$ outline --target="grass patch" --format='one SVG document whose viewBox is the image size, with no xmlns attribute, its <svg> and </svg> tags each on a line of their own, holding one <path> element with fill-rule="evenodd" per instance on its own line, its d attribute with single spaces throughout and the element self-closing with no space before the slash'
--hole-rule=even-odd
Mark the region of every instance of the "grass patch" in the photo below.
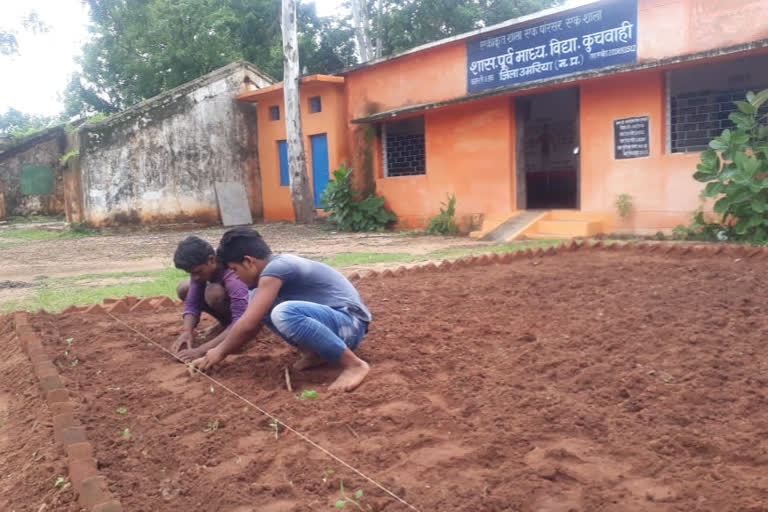
<svg viewBox="0 0 768 512">
<path fill-rule="evenodd" d="M 18 228 L 0 231 L 0 239 L 7 240 L 20 240 L 29 241 L 46 240 L 73 239 L 90 236 L 94 233 L 80 232 L 65 230 L 60 231 L 31 228 Z"/>
<path fill-rule="evenodd" d="M 101 303 L 104 298 L 131 295 L 139 297 L 154 296 L 167 296 L 175 298 L 177 286 L 180 280 L 187 277 L 186 272 L 173 268 L 155 271 L 106 273 L 98 274 L 86 274 L 68 277 L 44 279 L 31 295 L 23 299 L 7 301 L 0 305 L 0 313 L 22 310 L 35 311 L 42 309 L 51 312 L 57 312 L 71 305 L 78 305 L 94 303 Z M 81 281 L 103 279 L 119 279 L 124 278 L 127 282 L 104 285 L 105 286 L 77 284 Z M 131 278 L 142 278 L 142 281 L 131 281 Z"/>
<path fill-rule="evenodd" d="M 322 260 L 325 263 L 331 266 L 340 268 L 358 265 L 385 263 L 408 263 L 446 259 L 452 260 L 467 256 L 482 254 L 508 252 L 530 248 L 548 247 L 556 245 L 562 240 L 534 240 L 536 241 L 517 242 L 488 246 L 442 249 L 423 254 L 356 252 L 340 253 Z"/>
<path fill-rule="evenodd" d="M 12 224 L 19 224 L 42 223 L 46 223 L 63 222 L 66 218 L 63 216 L 55 216 L 35 215 L 30 216 L 14 216 L 9 218 L 9 222 Z"/>
</svg>

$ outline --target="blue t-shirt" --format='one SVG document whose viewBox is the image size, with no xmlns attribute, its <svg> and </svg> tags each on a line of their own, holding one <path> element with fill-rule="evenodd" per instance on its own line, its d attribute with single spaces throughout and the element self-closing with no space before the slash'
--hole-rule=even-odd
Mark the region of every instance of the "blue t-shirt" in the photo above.
<svg viewBox="0 0 768 512">
<path fill-rule="evenodd" d="M 355 287 L 340 273 L 328 265 L 291 254 L 273 254 L 268 259 L 267 264 L 261 273 L 261 277 L 268 276 L 280 279 L 282 284 L 276 299 L 270 310 L 282 302 L 293 300 L 310 302 L 344 310 L 363 321 L 370 322 L 373 316 L 363 302 Z"/>
</svg>

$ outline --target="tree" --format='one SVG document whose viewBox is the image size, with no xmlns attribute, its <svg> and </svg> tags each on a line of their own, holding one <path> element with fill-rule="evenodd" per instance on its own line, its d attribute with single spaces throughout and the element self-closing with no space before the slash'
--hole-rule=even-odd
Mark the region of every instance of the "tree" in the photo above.
<svg viewBox="0 0 768 512">
<path fill-rule="evenodd" d="M 399 53 L 420 45 L 528 14 L 560 4 L 563 0 L 368 0 L 369 12 L 376 12 L 376 18 L 371 21 L 377 38 L 381 42 L 375 52 L 384 56 Z"/>
<path fill-rule="evenodd" d="M 9 108 L 5 114 L 0 114 L 0 135 L 9 136 L 12 138 L 20 138 L 40 130 L 53 126 L 57 120 L 53 117 L 42 116 L 24 113 L 14 108 Z"/>
<path fill-rule="evenodd" d="M 0 55 L 9 56 L 19 55 L 19 51 L 18 42 L 16 38 L 16 31 L 10 27 L 0 27 Z M 33 33 L 45 32 L 49 30 L 49 26 L 39 18 L 38 14 L 34 11 L 30 11 L 19 20 L 22 28 Z"/>
<path fill-rule="evenodd" d="M 374 55 L 374 51 L 371 44 L 369 35 L 370 29 L 370 22 L 368 14 L 367 4 L 368 0 L 351 0 L 351 8 L 360 61 L 365 62 L 370 61 Z"/>
<path fill-rule="evenodd" d="M 189 81 L 237 60 L 244 59 L 253 63 L 266 73 L 280 79 L 283 69 L 280 24 L 280 0 L 136 0 L 129 2 L 122 0 L 85 0 L 90 7 L 92 40 L 84 46 L 81 58 L 82 74 L 73 78 L 65 94 L 70 113 L 119 110 Z M 299 51 L 308 72 L 328 72 L 342 68 L 349 63 L 354 51 L 349 25 L 344 19 L 319 17 L 312 3 L 298 7 L 298 27 Z"/>
<path fill-rule="evenodd" d="M 288 163 L 290 182 L 290 187 L 294 211 L 295 223 L 308 224 L 314 222 L 314 209 L 313 200 L 309 186 L 300 113 L 299 92 L 299 59 L 296 15 L 297 17 L 296 0 L 282 0 L 282 29 L 284 76 L 283 82 Z"/>
</svg>

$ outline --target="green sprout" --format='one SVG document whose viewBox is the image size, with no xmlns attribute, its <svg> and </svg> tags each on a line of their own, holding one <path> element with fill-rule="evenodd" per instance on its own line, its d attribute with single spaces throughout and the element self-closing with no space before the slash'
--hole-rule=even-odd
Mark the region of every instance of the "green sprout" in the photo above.
<svg viewBox="0 0 768 512">
<path fill-rule="evenodd" d="M 72 338 L 67 338 L 66 340 L 65 338 L 65 343 L 69 346 L 71 346 L 74 341 L 74 339 Z"/>
<path fill-rule="evenodd" d="M 129 428 L 125 428 L 122 432 L 122 434 L 123 438 L 128 439 L 132 438 L 131 437 L 131 433 Z"/>
<path fill-rule="evenodd" d="M 323 472 L 321 479 L 324 484 L 326 484 L 335 473 L 335 470 L 327 470 Z"/>
<path fill-rule="evenodd" d="M 68 480 L 64 477 L 60 476 L 55 480 L 54 486 L 57 488 L 61 488 L 65 486 Z"/>
<path fill-rule="evenodd" d="M 203 428 L 203 432 L 215 432 L 218 430 L 219 426 L 219 421 L 217 420 L 213 420 L 215 421 L 208 422 L 208 424 Z"/>
<path fill-rule="evenodd" d="M 298 398 L 303 399 L 315 399 L 318 397 L 318 393 L 316 391 L 309 389 L 303 391 L 302 392 L 298 397 Z"/>
<path fill-rule="evenodd" d="M 273 421 L 269 423 L 269 426 L 273 431 L 276 440 L 277 439 L 279 438 L 279 421 L 275 418 Z"/>
<path fill-rule="evenodd" d="M 355 506 L 358 510 L 372 510 L 370 505 L 365 505 L 365 508 L 360 500 L 361 500 L 364 494 L 362 489 L 356 490 L 354 494 L 354 499 L 346 495 L 343 480 L 340 484 L 340 492 L 341 498 L 335 502 L 334 507 L 337 508 L 345 508 L 347 504 L 351 504 Z"/>
<path fill-rule="evenodd" d="M 73 367 L 76 367 L 79 363 L 79 361 L 76 357 L 71 363 L 72 368 Z"/>
<path fill-rule="evenodd" d="M 117 412 L 120 414 L 126 414 L 128 410 L 128 409 L 124 407 L 120 407 L 116 409 L 116 413 Z"/>
</svg>

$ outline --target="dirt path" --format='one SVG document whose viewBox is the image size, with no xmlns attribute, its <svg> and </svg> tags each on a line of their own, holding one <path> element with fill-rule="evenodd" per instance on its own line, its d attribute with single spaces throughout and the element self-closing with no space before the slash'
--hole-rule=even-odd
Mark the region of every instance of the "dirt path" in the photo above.
<svg viewBox="0 0 768 512">
<path fill-rule="evenodd" d="M 208 240 L 215 246 L 225 230 L 221 228 L 211 228 L 192 232 L 139 233 L 135 234 L 97 236 L 68 240 L 42 241 L 30 241 L 26 244 L 0 248 L 0 257 L 3 261 L 0 280 L 31 281 L 40 276 L 52 277 L 104 272 L 155 270 L 172 265 L 172 256 L 178 242 L 189 234 L 195 234 Z M 476 247 L 484 244 L 467 238 L 404 235 L 396 233 L 336 233 L 316 227 L 305 227 L 282 223 L 273 223 L 255 226 L 276 252 L 290 252 L 312 258 L 320 258 L 346 252 L 381 252 L 422 254 L 441 249 L 461 247 Z"/>
<path fill-rule="evenodd" d="M 214 376 L 385 484 L 424 512 L 574 511 L 587 512 L 764 511 L 768 487 L 768 347 L 768 324 L 760 298 L 768 283 L 764 260 L 590 251 L 496 265 L 361 281 L 359 287 L 375 318 L 359 353 L 373 364 L 371 376 L 354 394 L 330 395 L 325 388 L 337 373 L 331 368 L 293 374 L 294 388 L 317 390 L 317 400 L 301 400 L 285 390 L 283 370 L 295 357 L 284 343 L 272 336 L 263 337 L 247 354 L 230 359 Z M 362 488 L 373 511 L 403 512 L 407 509 L 291 434 L 281 430 L 277 438 L 265 418 L 201 378 L 189 380 L 184 369 L 142 339 L 104 316 L 43 314 L 32 317 L 50 352 L 59 354 L 63 375 L 75 396 L 105 474 L 127 510 L 239 512 L 332 510 L 343 479 L 348 489 Z M 166 345 L 176 336 L 177 311 L 128 315 L 121 318 Z M 25 487 L 18 487 L 9 499 L 24 499 Z M 67 354 L 62 339 L 74 338 Z"/>
</svg>

